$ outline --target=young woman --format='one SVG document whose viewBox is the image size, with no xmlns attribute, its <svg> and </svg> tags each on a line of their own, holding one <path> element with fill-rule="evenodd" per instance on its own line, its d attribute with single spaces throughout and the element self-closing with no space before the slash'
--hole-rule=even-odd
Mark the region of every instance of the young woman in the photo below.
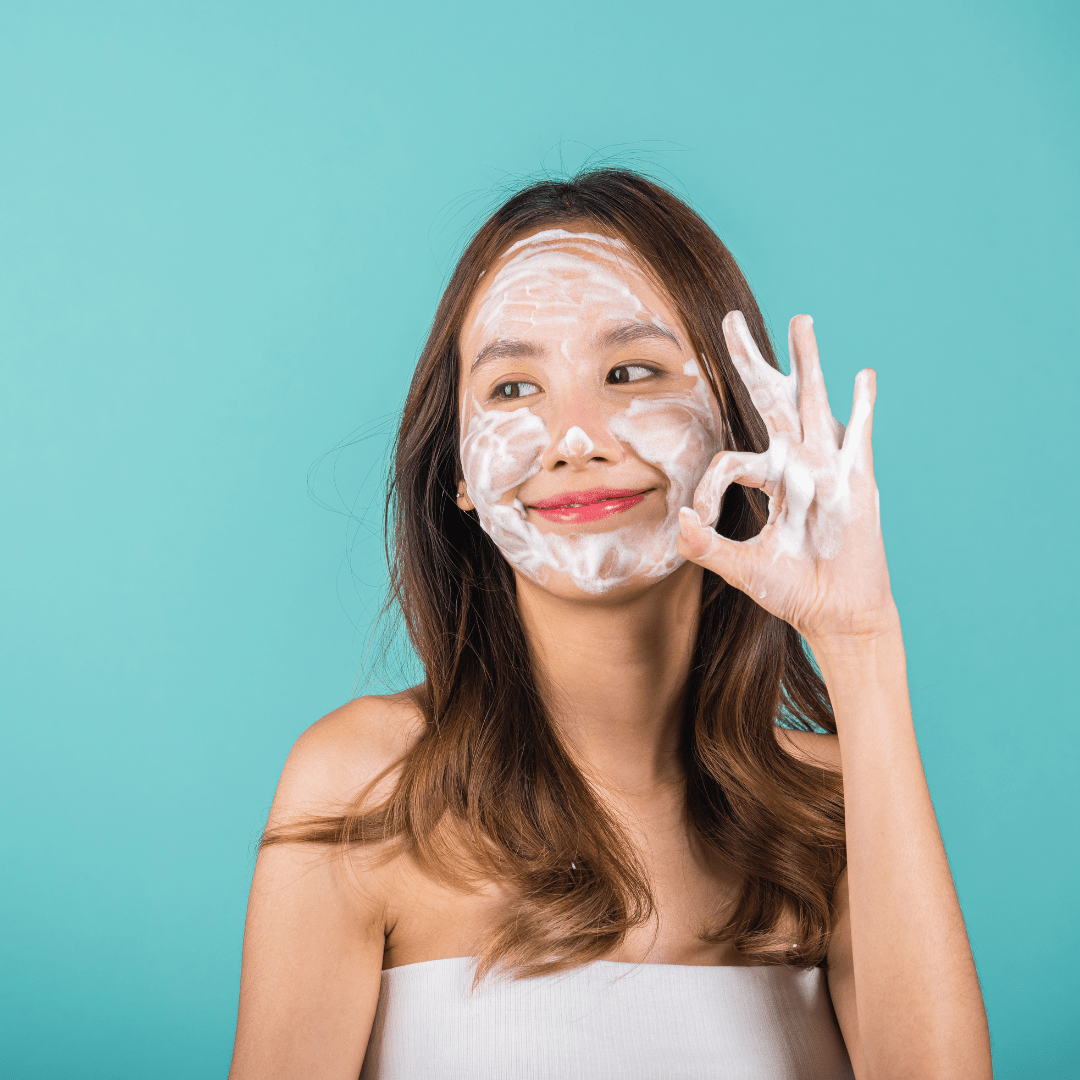
<svg viewBox="0 0 1080 1080">
<path fill-rule="evenodd" d="M 394 594 L 427 678 L 399 695 L 357 699 L 313 725 L 296 743 L 281 778 L 256 868 L 247 923 L 233 1080 L 439 1077 L 558 1078 L 982 1078 L 991 1076 L 988 1034 L 976 973 L 915 743 L 898 615 L 890 591 L 872 465 L 873 370 L 859 373 L 847 431 L 830 414 L 809 316 L 790 322 L 791 375 L 780 374 L 759 310 L 731 255 L 702 219 L 668 192 L 630 171 L 606 170 L 522 190 L 492 216 L 464 252 L 441 302 L 404 409 L 389 500 Z"/>
</svg>

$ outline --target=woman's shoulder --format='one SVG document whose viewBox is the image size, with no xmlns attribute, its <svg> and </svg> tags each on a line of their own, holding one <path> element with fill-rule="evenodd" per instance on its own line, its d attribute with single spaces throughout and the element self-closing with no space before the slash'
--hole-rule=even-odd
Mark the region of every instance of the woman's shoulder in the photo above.
<svg viewBox="0 0 1080 1080">
<path fill-rule="evenodd" d="M 361 791 L 400 761 L 423 733 L 424 721 L 416 687 L 396 694 L 364 696 L 351 701 L 321 718 L 303 732 L 291 749 L 281 775 L 271 815 L 277 825 L 298 817 L 341 813 Z"/>
<path fill-rule="evenodd" d="M 776 725 L 775 730 L 778 742 L 788 753 L 800 760 L 810 764 L 822 766 L 835 771 L 841 771 L 841 763 L 839 741 L 837 735 L 792 729 Z"/>
</svg>

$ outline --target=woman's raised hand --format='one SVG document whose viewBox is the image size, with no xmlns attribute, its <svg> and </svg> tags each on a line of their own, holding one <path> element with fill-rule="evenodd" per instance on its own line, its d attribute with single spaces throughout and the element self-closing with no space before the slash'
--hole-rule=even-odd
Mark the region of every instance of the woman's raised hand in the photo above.
<svg viewBox="0 0 1080 1080">
<path fill-rule="evenodd" d="M 871 443 L 876 374 L 869 368 L 857 374 L 851 418 L 846 431 L 831 415 L 810 316 L 797 315 L 788 326 L 792 373 L 785 377 L 762 358 L 740 311 L 725 316 L 724 331 L 729 353 L 769 432 L 769 450 L 760 454 L 725 451 L 716 455 L 695 492 L 694 509 L 681 510 L 679 550 L 684 557 L 720 575 L 771 613 L 793 625 L 812 645 L 874 637 L 892 627 L 896 618 L 883 546 Z M 732 482 L 763 489 L 769 498 L 769 520 L 757 537 L 740 543 L 720 536 L 713 530 L 724 494 Z"/>
</svg>

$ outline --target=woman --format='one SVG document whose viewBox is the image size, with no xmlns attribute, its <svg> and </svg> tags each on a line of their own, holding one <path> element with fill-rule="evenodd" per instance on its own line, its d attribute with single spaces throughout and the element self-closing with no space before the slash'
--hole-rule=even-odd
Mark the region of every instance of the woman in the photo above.
<svg viewBox="0 0 1080 1080">
<path fill-rule="evenodd" d="M 860 372 L 847 431 L 831 417 L 808 316 L 790 322 L 791 376 L 780 374 L 760 313 L 733 259 L 704 221 L 671 194 L 632 172 L 609 169 L 522 190 L 485 223 L 462 256 L 439 307 L 404 408 L 391 491 L 393 592 L 427 676 L 421 687 L 352 702 L 309 728 L 288 756 L 251 886 L 233 1078 L 550 1077 L 990 1077 L 988 1032 L 974 965 L 920 763 L 909 707 L 903 646 L 884 555 L 870 445 L 875 373 Z"/>
</svg>

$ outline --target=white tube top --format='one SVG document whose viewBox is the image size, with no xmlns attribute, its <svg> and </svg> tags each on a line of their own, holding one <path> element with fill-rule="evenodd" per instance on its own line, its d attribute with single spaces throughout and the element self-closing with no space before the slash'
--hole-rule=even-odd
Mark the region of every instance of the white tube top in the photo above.
<svg viewBox="0 0 1080 1080">
<path fill-rule="evenodd" d="M 854 1080 L 849 1060 L 832 1008 L 823 970 L 772 966 L 743 967 L 640 964 L 600 961 L 559 974 L 524 980 L 494 976 L 472 993 L 473 959 L 465 957 L 410 964 L 385 971 L 360 1080 L 706 1080 Z"/>
</svg>

